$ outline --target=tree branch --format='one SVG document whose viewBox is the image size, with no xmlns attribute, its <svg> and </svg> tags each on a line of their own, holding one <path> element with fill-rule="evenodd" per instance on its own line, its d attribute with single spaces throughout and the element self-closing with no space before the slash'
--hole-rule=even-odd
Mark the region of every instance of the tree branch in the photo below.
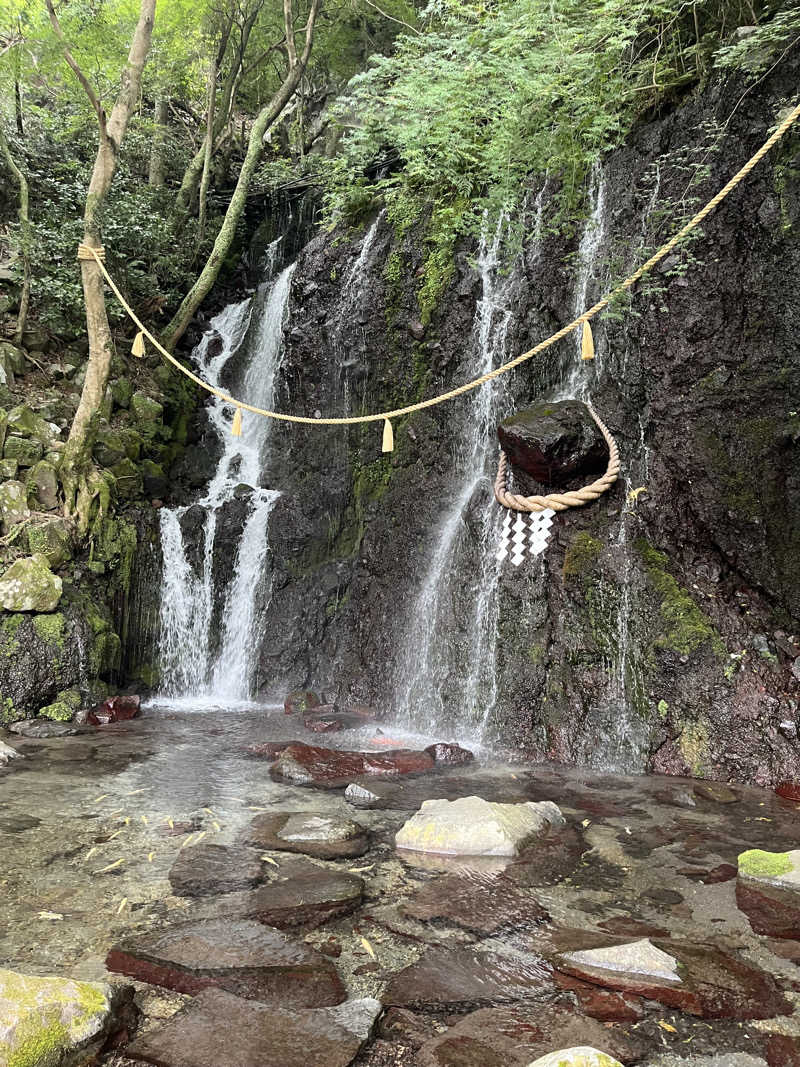
<svg viewBox="0 0 800 1067">
<path fill-rule="evenodd" d="M 88 97 L 96 113 L 102 141 L 107 140 L 107 124 L 106 113 L 93 88 L 72 55 L 54 8 L 52 0 L 45 0 L 52 27 L 62 47 L 65 60 L 73 71 Z"/>
<path fill-rule="evenodd" d="M 285 35 L 288 60 L 290 71 L 294 69 L 297 64 L 297 56 L 294 38 L 294 28 L 293 21 L 292 0 L 284 0 L 283 4 L 284 12 Z"/>
<path fill-rule="evenodd" d="M 390 15 L 384 11 L 372 0 L 365 0 L 366 3 L 380 14 L 387 19 L 407 28 L 417 35 L 421 35 L 420 30 L 403 20 Z"/>
</svg>

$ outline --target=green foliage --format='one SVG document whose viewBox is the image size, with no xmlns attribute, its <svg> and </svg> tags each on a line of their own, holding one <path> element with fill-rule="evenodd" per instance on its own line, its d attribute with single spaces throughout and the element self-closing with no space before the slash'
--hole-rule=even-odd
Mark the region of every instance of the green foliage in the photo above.
<svg viewBox="0 0 800 1067">
<path fill-rule="evenodd" d="M 715 65 L 722 70 L 741 70 L 751 76 L 760 75 L 772 65 L 779 53 L 795 45 L 800 39 L 800 4 L 795 2 L 787 5 L 769 4 L 767 13 L 769 17 L 758 26 L 747 27 L 748 32 L 719 50 L 715 58 Z"/>
</svg>

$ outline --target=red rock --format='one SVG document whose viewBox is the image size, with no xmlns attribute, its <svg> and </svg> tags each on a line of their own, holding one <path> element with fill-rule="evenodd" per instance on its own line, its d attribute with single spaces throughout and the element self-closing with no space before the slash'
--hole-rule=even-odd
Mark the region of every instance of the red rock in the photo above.
<svg viewBox="0 0 800 1067">
<path fill-rule="evenodd" d="M 731 864 L 726 863 L 722 863 L 709 870 L 697 869 L 684 869 L 678 872 L 693 881 L 700 882 L 703 884 L 718 884 L 731 880 L 737 876 L 737 867 Z"/>
<path fill-rule="evenodd" d="M 340 788 L 360 776 L 396 777 L 401 775 L 424 773 L 435 768 L 434 760 L 427 752 L 402 750 L 377 754 L 362 752 L 330 749 L 302 744 L 292 744 L 284 750 L 269 770 L 273 778 L 298 784 L 319 786 L 325 788 Z"/>
<path fill-rule="evenodd" d="M 791 801 L 800 803 L 800 782 L 784 781 L 775 786 L 775 792 L 778 796 Z"/>
<path fill-rule="evenodd" d="M 369 1035 L 379 1009 L 377 1002 L 370 1000 L 349 1001 L 340 1007 L 288 1011 L 240 998 L 218 989 L 203 991 L 162 1027 L 144 1034 L 125 1050 L 126 1062 L 153 1064 L 163 1067 L 348 1067 Z"/>
<path fill-rule="evenodd" d="M 439 742 L 427 747 L 424 751 L 430 754 L 436 763 L 454 766 L 467 764 L 474 760 L 474 756 L 472 752 L 458 745 L 459 744 Z"/>
<path fill-rule="evenodd" d="M 766 1043 L 766 1056 L 769 1067 L 800 1067 L 800 1043 L 797 1038 L 784 1035 L 770 1035 Z"/>
<path fill-rule="evenodd" d="M 771 885 L 765 881 L 738 877 L 736 887 L 736 901 L 739 908 L 747 917 L 754 932 L 774 938 L 800 939 L 800 893 L 792 889 Z"/>
<path fill-rule="evenodd" d="M 630 995 L 625 995 L 602 989 L 570 976 L 555 972 L 553 977 L 557 987 L 575 994 L 580 1008 L 588 1017 L 605 1022 L 635 1022 L 642 1018 L 644 1013 L 640 998 Z"/>
<path fill-rule="evenodd" d="M 136 695 L 112 696 L 95 707 L 88 713 L 87 722 L 92 725 L 99 726 L 132 719 L 140 713 L 140 697 Z"/>
<path fill-rule="evenodd" d="M 287 1008 L 317 1007 L 339 1004 L 345 999 L 345 990 L 332 962 L 308 946 L 275 929 L 250 920 L 224 919 L 182 923 L 135 938 L 111 949 L 106 960 L 108 970 L 183 993 L 195 994 L 205 989 L 220 988 L 247 998 Z"/>
<path fill-rule="evenodd" d="M 320 706 L 320 701 L 316 694 L 310 691 L 293 691 L 286 696 L 284 703 L 284 711 L 287 715 L 299 712 L 304 713 Z"/>
</svg>

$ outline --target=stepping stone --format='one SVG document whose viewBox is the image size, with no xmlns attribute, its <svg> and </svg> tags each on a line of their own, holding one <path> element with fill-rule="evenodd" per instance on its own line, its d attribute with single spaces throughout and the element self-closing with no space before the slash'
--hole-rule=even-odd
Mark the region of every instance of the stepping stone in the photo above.
<svg viewBox="0 0 800 1067">
<path fill-rule="evenodd" d="M 372 999 L 351 1000 L 334 1007 L 289 1012 L 235 996 L 221 990 L 208 990 L 201 993 L 162 1027 L 139 1038 L 123 1051 L 127 1061 L 169 1067 L 348 1067 L 370 1035 L 381 1008 L 380 1002 Z"/>
<path fill-rule="evenodd" d="M 313 929 L 325 922 L 353 912 L 361 905 L 363 899 L 364 881 L 356 875 L 318 866 L 304 859 L 287 857 L 274 881 L 246 892 L 226 894 L 200 905 L 191 918 L 247 918 L 280 929 L 299 927 Z"/>
<path fill-rule="evenodd" d="M 702 1018 L 760 1019 L 788 1013 L 788 1004 L 772 976 L 754 966 L 711 946 L 666 941 L 662 947 L 647 939 L 634 942 L 596 945 L 597 935 L 584 935 L 584 941 L 594 938 L 596 944 L 592 948 L 558 954 L 552 960 L 559 971 L 604 988 L 632 993 Z"/>
<path fill-rule="evenodd" d="M 425 751 L 400 750 L 377 754 L 373 753 L 330 749 L 302 744 L 296 744 L 287 746 L 270 768 L 270 774 L 275 780 L 289 782 L 296 785 L 312 785 L 324 788 L 338 788 L 346 786 L 356 777 L 369 776 L 392 778 L 412 774 L 419 774 L 433 770 L 435 766 L 433 758 Z"/>
<path fill-rule="evenodd" d="M 480 878 L 456 873 L 432 880 L 421 888 L 401 909 L 404 914 L 421 921 L 440 920 L 450 922 L 467 930 L 488 935 L 507 927 L 518 929 L 549 919 L 549 915 L 530 892 L 519 888 L 501 874 L 492 874 Z"/>
<path fill-rule="evenodd" d="M 800 849 L 782 853 L 774 853 L 753 849 L 739 855 L 736 890 L 737 906 L 747 917 L 754 932 L 775 938 L 800 939 Z"/>
<path fill-rule="evenodd" d="M 565 821 L 557 805 L 550 801 L 509 804 L 492 803 L 474 795 L 454 800 L 428 800 L 423 803 L 421 809 L 396 833 L 396 848 L 451 855 L 516 856 L 536 837 L 546 835 L 552 827 L 565 825 Z"/>
<path fill-rule="evenodd" d="M 369 836 L 362 826 L 350 820 L 334 816 L 308 812 L 280 812 L 275 814 L 269 813 L 256 816 L 243 833 L 243 841 L 259 849 L 284 851 L 300 853 L 320 859 L 336 859 L 362 856 L 369 849 Z"/>
<path fill-rule="evenodd" d="M 277 930 L 246 919 L 218 919 L 184 923 L 135 938 L 111 949 L 105 962 L 109 970 L 180 992 L 193 994 L 214 986 L 245 997 L 286 1008 L 305 1008 L 335 1005 L 345 999 L 344 987 L 332 962 L 307 945 Z"/>
<path fill-rule="evenodd" d="M 476 951 L 472 948 L 455 949 L 431 949 L 420 959 L 392 977 L 381 999 L 385 1005 L 432 1011 L 457 1011 L 465 1008 L 493 1005 L 540 997 L 554 987 L 551 967 L 541 957 L 533 956 L 524 957 Z"/>
<path fill-rule="evenodd" d="M 568 1004 L 539 1002 L 535 1004 L 480 1009 L 464 1017 L 444 1033 L 423 1044 L 413 1062 L 418 1067 L 527 1067 L 532 1061 L 556 1048 L 568 1048 L 580 1042 L 604 1049 L 624 1063 L 640 1062 L 647 1047 L 644 1039 L 615 1025 L 606 1025 L 585 1016 L 580 1010 Z"/>
<path fill-rule="evenodd" d="M 175 895 L 193 897 L 236 891 L 255 886 L 267 878 L 258 854 L 248 849 L 212 844 L 204 844 L 181 849 L 169 873 L 169 879 Z"/>
</svg>

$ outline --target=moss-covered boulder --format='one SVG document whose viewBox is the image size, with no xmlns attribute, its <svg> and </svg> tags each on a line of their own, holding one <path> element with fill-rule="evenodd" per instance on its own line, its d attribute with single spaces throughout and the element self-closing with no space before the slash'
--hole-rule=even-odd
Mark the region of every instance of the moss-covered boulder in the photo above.
<svg viewBox="0 0 800 1067">
<path fill-rule="evenodd" d="M 162 466 L 152 460 L 146 459 L 141 464 L 144 486 L 144 490 L 148 497 L 154 498 L 162 497 L 166 494 L 168 487 L 168 480 L 165 472 Z"/>
<path fill-rule="evenodd" d="M 116 491 L 118 496 L 123 499 L 134 499 L 142 495 L 143 487 L 142 473 L 139 468 L 132 460 L 125 458 L 113 466 L 111 470 L 116 482 Z"/>
<path fill-rule="evenodd" d="M 6 438 L 3 455 L 5 459 L 16 460 L 19 466 L 23 468 L 31 467 L 41 459 L 44 451 L 42 443 L 37 440 L 11 434 Z"/>
<path fill-rule="evenodd" d="M 113 381 L 110 386 L 113 400 L 116 407 L 123 409 L 129 409 L 133 393 L 133 388 L 130 379 L 123 376 Z"/>
<path fill-rule="evenodd" d="M 29 518 L 30 514 L 27 501 L 27 490 L 25 485 L 18 481 L 10 480 L 0 484 L 0 521 L 3 533 L 8 533 L 13 526 Z"/>
<path fill-rule="evenodd" d="M 70 705 L 63 701 L 58 700 L 38 710 L 38 716 L 52 720 L 52 721 L 65 722 L 71 721 L 74 711 Z"/>
<path fill-rule="evenodd" d="M 163 406 L 157 401 L 140 392 L 136 392 L 132 396 L 130 406 L 137 428 L 144 438 L 150 440 L 157 435 L 162 426 L 163 420 Z"/>
<path fill-rule="evenodd" d="M 88 1062 L 92 1053 L 98 1051 L 107 1035 L 112 1016 L 112 990 L 104 984 L 75 981 L 57 977 L 26 976 L 9 970 L 0 970 L 0 1063 L 15 1067 L 57 1067 L 64 1063 Z"/>
<path fill-rule="evenodd" d="M 48 423 L 28 406 L 23 404 L 16 407 L 8 412 L 8 432 L 22 437 L 35 439 L 43 445 L 47 444 L 54 435 Z"/>
<path fill-rule="evenodd" d="M 736 886 L 736 901 L 739 908 L 747 917 L 754 931 L 765 936 L 796 940 L 800 935 L 800 850 L 777 853 L 752 848 L 738 855 L 738 874 Z"/>
<path fill-rule="evenodd" d="M 9 612 L 54 612 L 58 605 L 62 594 L 62 580 L 51 571 L 47 557 L 43 554 L 38 553 L 32 556 L 19 559 L 8 568 L 0 579 L 0 607 Z"/>
<path fill-rule="evenodd" d="M 59 487 L 58 478 L 55 467 L 46 461 L 42 460 L 33 466 L 28 475 L 27 484 L 30 505 L 37 510 L 48 511 L 55 510 L 59 503 Z"/>
<path fill-rule="evenodd" d="M 11 479 L 16 479 L 19 467 L 18 461 L 15 459 L 0 459 L 0 481 Z"/>
<path fill-rule="evenodd" d="M 73 554 L 72 528 L 67 520 L 61 517 L 53 517 L 47 520 L 42 521 L 28 527 L 27 532 L 28 548 L 32 555 L 38 553 L 43 554 L 47 558 L 51 568 L 58 568 L 71 559 Z"/>
</svg>

